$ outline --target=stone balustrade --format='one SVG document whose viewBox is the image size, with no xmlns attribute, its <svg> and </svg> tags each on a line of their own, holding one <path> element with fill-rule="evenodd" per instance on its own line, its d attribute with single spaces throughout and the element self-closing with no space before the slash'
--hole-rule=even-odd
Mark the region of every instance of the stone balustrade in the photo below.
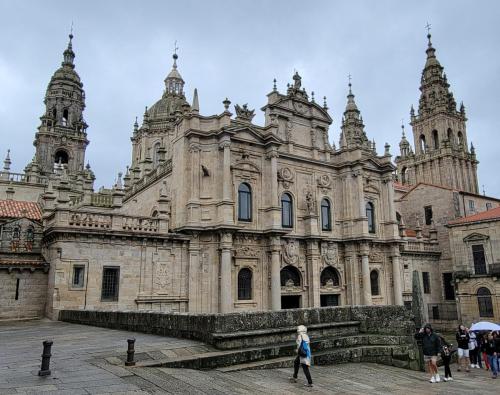
<svg viewBox="0 0 500 395">
<path fill-rule="evenodd" d="M 48 184 L 48 178 L 43 176 L 31 175 L 23 173 L 17 173 L 2 171 L 0 171 L 0 181 L 6 181 L 20 183 L 24 183 L 41 184 L 45 185 Z"/>
<path fill-rule="evenodd" d="M 115 214 L 99 212 L 75 210 L 61 210 L 59 209 L 46 218 L 45 229 L 50 230 L 51 228 L 62 227 L 84 229 L 90 229 L 112 231 L 121 231 L 143 233 L 153 234 L 166 233 L 168 228 L 168 220 L 164 219 L 149 217 L 136 217 L 119 214 Z M 162 221 L 165 222 L 162 227 Z"/>
</svg>

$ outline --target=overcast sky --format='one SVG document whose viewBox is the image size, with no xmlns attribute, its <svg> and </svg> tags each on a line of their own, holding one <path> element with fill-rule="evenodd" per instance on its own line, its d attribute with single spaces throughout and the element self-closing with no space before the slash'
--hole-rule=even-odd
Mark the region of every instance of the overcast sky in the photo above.
<svg viewBox="0 0 500 395">
<path fill-rule="evenodd" d="M 263 124 L 261 109 L 276 77 L 279 89 L 283 93 L 296 68 L 302 76 L 302 86 L 315 92 L 317 99 L 327 96 L 333 123 L 330 129 L 330 139 L 338 145 L 341 117 L 346 101 L 348 74 L 352 75 L 353 91 L 365 122 L 368 137 L 376 141 L 379 153 L 383 151 L 384 142 L 389 142 L 394 156 L 398 153 L 402 118 L 410 135 L 409 110 L 411 104 L 418 105 L 420 76 L 425 60 L 427 21 L 431 24 L 432 39 L 439 60 L 444 67 L 457 103 L 464 102 L 468 118 L 468 139 L 474 143 L 479 161 L 479 186 L 484 185 L 487 195 L 500 196 L 500 178 L 498 174 L 500 100 L 500 1 L 291 1 L 207 1 L 0 1 L 0 160 L 11 148 L 12 170 L 21 171 L 34 155 L 33 138 L 44 110 L 43 100 L 49 79 L 61 63 L 70 26 L 73 20 L 76 69 L 84 83 L 89 144 L 86 155 L 97 177 L 95 188 L 112 185 L 118 172 L 130 163 L 132 126 L 136 115 L 141 120 L 145 105 L 150 106 L 161 97 L 165 77 L 171 69 L 174 40 L 178 41 L 179 69 L 186 83 L 185 88 L 189 102 L 194 88 L 198 88 L 201 114 L 206 115 L 223 112 L 223 98 L 257 109 L 256 123 Z"/>
</svg>

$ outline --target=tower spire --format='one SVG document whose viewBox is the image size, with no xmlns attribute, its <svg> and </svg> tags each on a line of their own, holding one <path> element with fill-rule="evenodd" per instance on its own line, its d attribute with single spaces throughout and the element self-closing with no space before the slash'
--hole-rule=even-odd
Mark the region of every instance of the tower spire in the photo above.
<svg viewBox="0 0 500 395">
<path fill-rule="evenodd" d="M 72 48 L 73 30 L 73 26 L 71 26 L 71 31 L 70 31 L 68 44 L 66 49 L 63 53 L 63 60 L 62 65 L 74 68 L 74 63 L 75 53 L 74 53 Z"/>
<path fill-rule="evenodd" d="M 177 45 L 177 41 L 175 41 L 174 52 L 172 56 L 173 60 L 172 70 L 170 72 L 164 80 L 166 89 L 166 94 L 170 94 L 183 96 L 184 94 L 183 87 L 184 89 L 184 81 L 181 76 L 177 69 L 178 68 L 177 63 L 178 56 L 177 52 L 178 48 Z"/>
</svg>

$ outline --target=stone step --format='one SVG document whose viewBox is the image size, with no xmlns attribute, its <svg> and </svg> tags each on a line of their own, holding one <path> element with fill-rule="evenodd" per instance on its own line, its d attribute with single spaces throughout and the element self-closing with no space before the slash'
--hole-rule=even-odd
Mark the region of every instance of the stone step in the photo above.
<svg viewBox="0 0 500 395">
<path fill-rule="evenodd" d="M 373 362 L 405 368 L 409 367 L 409 359 L 404 358 L 400 359 L 394 358 L 393 352 L 396 346 L 368 345 L 363 346 L 358 346 L 339 349 L 331 349 L 313 353 L 312 357 L 314 365 L 329 365 L 353 362 Z M 222 372 L 233 372 L 243 370 L 272 369 L 293 367 L 294 361 L 294 355 L 239 364 L 217 368 L 216 370 Z"/>
<path fill-rule="evenodd" d="M 172 368 L 209 369 L 220 368 L 244 364 L 270 361 L 282 358 L 292 358 L 296 352 L 296 342 L 290 342 L 271 346 L 257 347 L 234 350 L 221 350 L 176 357 L 138 362 L 137 367 L 161 367 Z M 391 337 L 393 343 L 388 345 L 386 336 L 372 335 L 353 336 L 312 340 L 311 345 L 314 359 L 324 355 L 332 355 L 324 358 L 325 362 L 328 358 L 330 364 L 335 357 L 347 361 L 360 359 L 355 353 L 351 355 L 351 350 L 346 355 L 346 350 L 364 349 L 371 350 L 382 348 L 386 350 L 385 354 L 375 353 L 374 356 L 392 356 L 392 348 L 396 355 L 403 355 L 402 360 L 406 351 L 404 343 L 406 338 Z M 336 349 L 339 353 L 333 353 Z"/>
</svg>

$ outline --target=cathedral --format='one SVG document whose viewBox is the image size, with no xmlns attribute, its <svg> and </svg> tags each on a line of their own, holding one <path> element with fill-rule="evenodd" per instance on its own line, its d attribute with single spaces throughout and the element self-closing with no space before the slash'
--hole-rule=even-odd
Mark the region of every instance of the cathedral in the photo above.
<svg viewBox="0 0 500 395">
<path fill-rule="evenodd" d="M 262 110 L 266 118 L 263 125 L 253 123 L 255 109 L 223 100 L 220 114 L 202 115 L 196 90 L 188 103 L 178 55 L 174 52 L 172 68 L 164 80 L 163 96 L 145 110 L 142 122 L 133 124 L 130 164 L 111 189 L 94 190 L 94 172 L 84 160 L 89 141 L 88 126 L 84 118 L 85 92 L 77 71 L 71 34 L 62 62 L 50 80 L 44 99 L 46 109 L 34 138 L 35 156 L 22 173 L 13 173 L 8 153 L 0 177 L 0 319 L 48 316 L 56 320 L 61 309 L 116 310 L 148 310 L 207 313 L 345 305 L 412 304 L 412 274 L 421 273 L 429 320 L 457 321 L 454 279 L 447 222 L 468 214 L 465 201 L 474 201 L 476 211 L 500 206 L 500 200 L 478 195 L 477 161 L 473 146 L 467 143 L 465 105 L 457 106 L 442 66 L 437 59 L 429 35 L 426 61 L 422 75 L 418 111 L 410 110 L 415 150 L 402 132 L 399 155 L 393 160 L 388 143 L 380 154 L 364 129 L 365 125 L 349 82 L 338 145 L 329 140 L 330 117 L 326 100 L 316 101 L 313 91 L 309 93 L 297 71 L 283 93 L 274 85 Z"/>
</svg>

